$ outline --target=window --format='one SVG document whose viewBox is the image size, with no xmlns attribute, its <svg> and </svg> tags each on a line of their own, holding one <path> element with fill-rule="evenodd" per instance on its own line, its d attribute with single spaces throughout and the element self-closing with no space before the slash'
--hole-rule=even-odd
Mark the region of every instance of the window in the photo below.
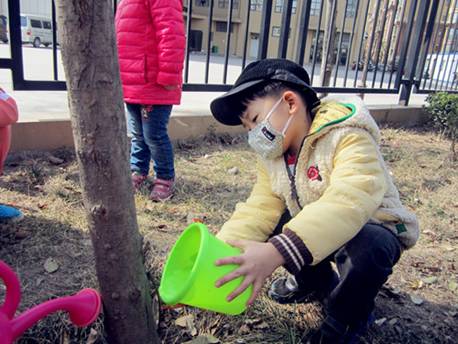
<svg viewBox="0 0 458 344">
<path fill-rule="evenodd" d="M 278 13 L 281 13 L 283 10 L 283 6 L 284 0 L 276 0 L 275 4 L 275 8 L 274 11 Z M 293 0 L 292 5 L 292 14 L 295 14 L 297 10 L 297 0 Z"/>
<path fill-rule="evenodd" d="M 27 18 L 25 16 L 21 16 L 20 18 L 21 20 L 21 27 L 26 27 L 27 25 Z"/>
<path fill-rule="evenodd" d="M 253 11 L 262 11 L 263 1 L 264 0 L 251 0 L 250 9 Z"/>
<path fill-rule="evenodd" d="M 280 37 L 281 33 L 281 27 L 279 26 L 273 26 L 272 29 L 272 37 Z M 291 27 L 288 32 L 288 39 L 289 39 L 291 31 Z"/>
<path fill-rule="evenodd" d="M 279 26 L 273 26 L 272 29 L 272 37 L 280 37 L 280 34 L 281 30 Z"/>
<path fill-rule="evenodd" d="M 227 22 L 221 21 L 216 21 L 216 32 L 227 32 Z M 233 31 L 233 27 L 231 24 L 230 29 L 232 33 Z"/>
<path fill-rule="evenodd" d="M 51 22 L 47 21 L 43 21 L 43 27 L 44 29 L 48 29 L 51 30 L 52 28 Z"/>
<path fill-rule="evenodd" d="M 357 5 L 356 0 L 348 0 L 347 7 L 346 6 L 345 16 L 348 17 L 355 17 L 356 11 L 357 10 L 356 7 Z"/>
<path fill-rule="evenodd" d="M 195 0 L 195 2 L 196 6 L 201 7 L 209 7 L 209 2 L 211 1 L 207 0 Z"/>
<path fill-rule="evenodd" d="M 218 0 L 218 7 L 221 8 L 228 8 L 229 6 L 229 0 Z M 233 0 L 232 7 L 234 9 L 238 9 L 239 7 L 239 0 Z"/>
<path fill-rule="evenodd" d="M 312 0 L 311 4 L 310 13 L 311 16 L 319 16 L 320 12 L 321 2 L 321 0 Z"/>
<path fill-rule="evenodd" d="M 35 28 L 42 28 L 42 24 L 40 20 L 35 20 L 31 19 L 30 22 L 32 27 Z"/>
</svg>

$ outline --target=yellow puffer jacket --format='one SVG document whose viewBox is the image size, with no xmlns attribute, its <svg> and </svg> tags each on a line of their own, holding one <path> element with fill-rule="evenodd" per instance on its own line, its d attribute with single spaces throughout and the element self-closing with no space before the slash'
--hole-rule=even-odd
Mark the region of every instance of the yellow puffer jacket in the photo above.
<svg viewBox="0 0 458 344">
<path fill-rule="evenodd" d="M 367 108 L 359 98 L 348 98 L 342 99 L 329 97 L 324 99 L 316 113 L 309 134 L 305 139 L 299 152 L 294 173 L 290 172 L 284 158 L 272 160 L 259 160 L 257 180 L 250 196 L 245 202 L 237 204 L 234 214 L 223 226 L 217 237 L 223 240 L 232 239 L 243 239 L 259 241 L 266 241 L 271 235 L 285 209 L 289 209 L 292 219 L 284 226 L 283 233 L 270 240 L 285 257 L 288 269 L 294 273 L 307 264 L 317 264 L 354 237 L 363 226 L 369 222 L 382 224 L 397 235 L 404 248 L 411 248 L 418 239 L 419 231 L 416 217 L 402 206 L 398 193 L 378 148 L 381 133 Z"/>
</svg>

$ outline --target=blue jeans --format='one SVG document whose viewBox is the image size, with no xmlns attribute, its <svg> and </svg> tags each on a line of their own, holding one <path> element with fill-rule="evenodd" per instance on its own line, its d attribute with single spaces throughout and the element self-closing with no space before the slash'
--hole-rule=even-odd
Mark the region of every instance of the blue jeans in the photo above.
<svg viewBox="0 0 458 344">
<path fill-rule="evenodd" d="M 168 133 L 167 128 L 172 108 L 172 105 L 143 105 L 126 103 L 128 114 L 128 128 L 132 137 L 131 142 L 131 150 L 130 163 L 132 172 L 137 172 L 143 175 L 148 175 L 150 162 L 152 158 L 154 165 L 154 170 L 157 178 L 169 180 L 175 178 L 173 148 Z"/>
</svg>

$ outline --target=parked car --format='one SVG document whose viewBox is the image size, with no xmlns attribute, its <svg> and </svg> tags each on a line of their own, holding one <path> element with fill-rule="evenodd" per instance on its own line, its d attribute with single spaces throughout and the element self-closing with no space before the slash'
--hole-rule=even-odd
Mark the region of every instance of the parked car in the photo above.
<svg viewBox="0 0 458 344">
<path fill-rule="evenodd" d="M 2 15 L 0 15 L 0 41 L 2 41 L 4 43 L 8 43 L 8 27 L 7 20 L 6 16 Z"/>
<path fill-rule="evenodd" d="M 360 60 L 358 64 L 358 70 L 362 71 L 364 69 L 365 61 Z M 371 62 L 369 62 L 368 65 L 368 71 L 374 71 L 375 69 L 375 65 Z M 356 61 L 353 61 L 352 66 L 352 70 L 355 70 L 356 68 Z"/>
<path fill-rule="evenodd" d="M 33 45 L 36 48 L 40 47 L 42 44 L 46 47 L 53 43 L 53 33 L 52 28 L 51 19 L 49 18 L 33 15 L 21 14 L 21 26 L 22 42 L 26 44 L 29 43 Z"/>
</svg>

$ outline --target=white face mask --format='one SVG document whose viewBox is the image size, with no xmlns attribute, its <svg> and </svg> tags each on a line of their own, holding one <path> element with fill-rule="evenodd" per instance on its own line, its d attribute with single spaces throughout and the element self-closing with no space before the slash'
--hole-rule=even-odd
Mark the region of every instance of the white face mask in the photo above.
<svg viewBox="0 0 458 344">
<path fill-rule="evenodd" d="M 252 130 L 248 132 L 248 143 L 255 151 L 265 159 L 270 160 L 277 158 L 283 154 L 283 143 L 285 134 L 292 120 L 293 116 L 290 116 L 282 131 L 279 131 L 274 128 L 269 121 L 269 119 L 273 113 L 278 107 L 283 99 L 281 97 L 275 104 L 262 122 L 255 126 Z"/>
</svg>

